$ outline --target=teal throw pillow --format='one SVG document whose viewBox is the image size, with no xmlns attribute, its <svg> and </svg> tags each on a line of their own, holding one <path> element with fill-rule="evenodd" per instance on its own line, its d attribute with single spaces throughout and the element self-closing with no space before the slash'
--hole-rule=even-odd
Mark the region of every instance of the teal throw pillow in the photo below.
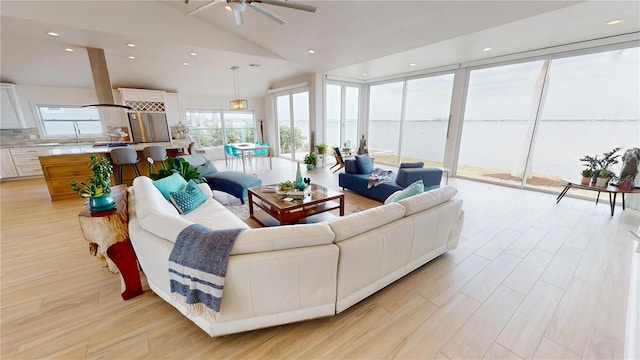
<svg viewBox="0 0 640 360">
<path fill-rule="evenodd" d="M 193 180 L 190 180 L 184 190 L 170 193 L 171 201 L 178 211 L 182 214 L 187 214 L 192 211 L 207 200 L 207 197 L 204 193 Z"/>
<path fill-rule="evenodd" d="M 373 167 L 373 163 L 371 159 L 368 155 L 356 155 L 355 158 L 357 166 L 358 169 L 360 174 L 368 174 L 372 172 L 374 168 Z"/>
<path fill-rule="evenodd" d="M 154 186 L 160 191 L 167 200 L 170 200 L 170 193 L 180 191 L 184 189 L 187 184 L 186 180 L 178 173 L 175 173 L 170 176 L 157 180 L 153 181 Z"/>
<path fill-rule="evenodd" d="M 393 198 L 393 202 L 397 202 L 403 199 L 416 195 L 420 194 L 425 191 L 424 190 L 424 185 L 422 180 L 419 180 L 411 184 L 401 191 Z"/>
</svg>

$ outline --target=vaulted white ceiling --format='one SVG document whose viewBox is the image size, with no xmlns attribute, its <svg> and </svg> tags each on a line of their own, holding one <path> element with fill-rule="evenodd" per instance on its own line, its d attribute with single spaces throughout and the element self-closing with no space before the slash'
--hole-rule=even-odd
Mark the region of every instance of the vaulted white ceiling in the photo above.
<svg viewBox="0 0 640 360">
<path fill-rule="evenodd" d="M 231 96 L 233 92 L 232 66 L 239 66 L 240 93 L 244 97 L 261 97 L 273 83 L 308 73 L 322 73 L 362 80 L 566 44 L 640 31 L 640 1 L 300 1 L 318 7 L 316 14 L 276 6 L 262 5 L 288 21 L 283 26 L 248 7 L 244 13 L 244 26 L 236 26 L 232 14 L 218 4 L 192 16 L 184 15 L 207 1 L 192 0 L 187 4 L 183 1 L 12 1 L 2 0 L 0 4 L 1 22 L 1 64 L 0 81 L 31 85 L 90 88 L 94 86 L 85 47 L 104 48 L 113 87 L 160 89 L 188 94 Z M 625 20 L 620 24 L 611 27 L 605 23 L 614 19 Z M 60 33 L 59 37 L 47 36 L 48 30 Z M 136 48 L 127 47 L 126 43 L 136 43 Z M 317 51 L 312 55 L 306 51 L 311 48 Z M 73 48 L 74 52 L 66 52 L 63 48 Z M 490 46 L 491 52 L 481 51 Z"/>
</svg>

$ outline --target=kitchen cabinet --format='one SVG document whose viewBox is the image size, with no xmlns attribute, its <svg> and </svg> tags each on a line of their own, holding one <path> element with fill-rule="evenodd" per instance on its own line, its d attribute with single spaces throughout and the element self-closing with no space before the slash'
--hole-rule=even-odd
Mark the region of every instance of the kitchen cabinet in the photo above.
<svg viewBox="0 0 640 360">
<path fill-rule="evenodd" d="M 1 115 L 0 120 L 0 129 L 17 129 L 26 128 L 23 115 L 17 95 L 17 92 L 14 84 L 1 83 L 0 86 L 1 91 L 0 100 Z"/>
<path fill-rule="evenodd" d="M 39 161 L 39 157 L 48 155 L 51 148 L 50 146 L 40 146 L 38 147 L 11 148 L 10 151 L 18 176 L 42 176 L 43 172 Z"/>
<path fill-rule="evenodd" d="M 92 153 L 85 154 L 74 154 L 66 155 L 46 156 L 40 157 L 40 162 L 49 192 L 52 200 L 59 200 L 64 199 L 77 198 L 78 196 L 71 188 L 70 182 L 74 179 L 80 182 L 85 181 L 88 176 L 93 176 L 88 166 Z M 105 154 L 99 156 L 108 156 Z"/>
<path fill-rule="evenodd" d="M 184 117 L 184 113 L 179 99 L 179 95 L 175 93 L 165 93 L 165 106 L 167 121 L 169 126 L 172 127 L 178 125 L 180 122 L 185 123 Z"/>
<path fill-rule="evenodd" d="M 13 177 L 17 177 L 18 175 L 17 171 L 14 165 L 12 157 L 9 149 L 0 149 L 0 179 L 3 179 Z"/>
</svg>

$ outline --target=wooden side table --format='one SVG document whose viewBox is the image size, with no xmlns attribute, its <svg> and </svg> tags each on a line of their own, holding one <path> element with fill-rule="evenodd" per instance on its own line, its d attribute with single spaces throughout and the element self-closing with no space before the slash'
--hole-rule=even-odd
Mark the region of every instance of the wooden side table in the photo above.
<svg viewBox="0 0 640 360">
<path fill-rule="evenodd" d="M 129 238 L 128 229 L 127 192 L 126 185 L 112 186 L 112 196 L 117 205 L 115 209 L 91 214 L 88 203 L 84 205 L 78 216 L 83 236 L 89 243 L 89 252 L 103 262 L 112 273 L 120 273 L 121 280 L 122 296 L 124 300 L 142 294 L 142 289 L 138 269 L 137 261 Z"/>
</svg>

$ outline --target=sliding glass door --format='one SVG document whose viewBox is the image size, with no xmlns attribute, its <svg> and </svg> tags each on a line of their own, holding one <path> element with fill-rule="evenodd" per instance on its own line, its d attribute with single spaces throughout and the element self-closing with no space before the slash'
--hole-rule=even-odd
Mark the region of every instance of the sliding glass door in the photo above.
<svg viewBox="0 0 640 360">
<path fill-rule="evenodd" d="M 336 83 L 329 83 L 326 88 L 326 111 L 327 117 L 325 142 L 333 147 L 354 147 L 358 145 L 358 131 L 360 87 Z"/>
<path fill-rule="evenodd" d="M 310 113 L 309 112 L 309 92 L 307 88 L 275 94 L 275 105 L 276 123 L 278 127 L 278 140 L 279 156 L 294 160 L 302 161 L 303 157 L 310 151 L 309 135 L 310 131 L 309 124 Z"/>
<path fill-rule="evenodd" d="M 453 88 L 454 74 L 448 74 L 410 79 L 403 81 L 370 86 L 369 152 L 375 156 L 377 162 L 389 164 L 397 164 L 401 162 L 409 162 L 422 161 L 428 166 L 442 166 L 446 141 Z"/>
<path fill-rule="evenodd" d="M 456 175 L 522 187 L 530 187 L 557 192 L 565 185 L 563 179 L 578 179 L 583 165 L 579 160 L 585 155 L 600 156 L 617 147 L 623 148 L 618 154 L 640 145 L 640 49 L 635 47 L 582 55 L 567 56 L 473 70 L 470 74 L 457 171 Z M 617 164 L 611 169 L 617 176 L 621 164 Z"/>
</svg>

